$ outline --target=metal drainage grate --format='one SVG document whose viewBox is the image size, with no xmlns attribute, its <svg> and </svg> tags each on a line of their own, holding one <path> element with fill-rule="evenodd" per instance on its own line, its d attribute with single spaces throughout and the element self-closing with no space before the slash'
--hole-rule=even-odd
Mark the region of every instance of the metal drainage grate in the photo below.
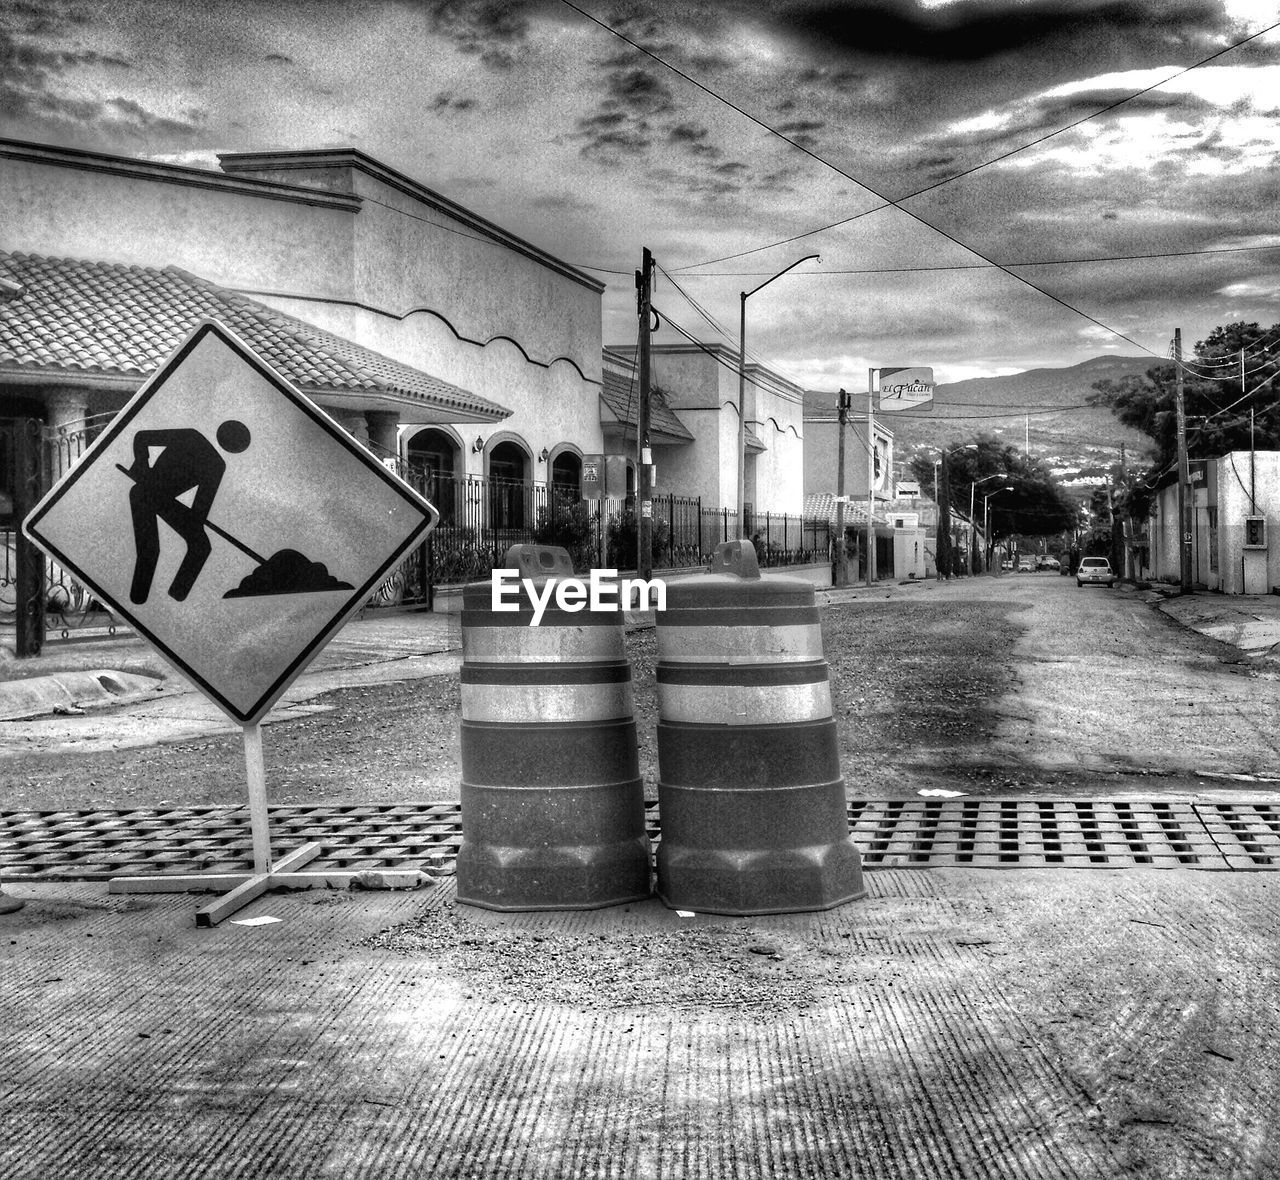
<svg viewBox="0 0 1280 1180">
<path fill-rule="evenodd" d="M 1079 868 L 1176 867 L 1225 870 L 1280 870 L 1280 805 L 1258 803 L 986 800 L 854 801 L 848 807 L 850 831 L 868 869 L 915 867 L 1074 867 Z M 119 875 L 247 872 L 253 863 L 247 811 L 243 807 L 0 813 L 0 881 L 105 879 Z M 439 875 L 453 872 L 462 835 L 459 803 L 270 807 L 273 847 L 278 856 L 313 840 L 326 849 L 315 870 L 420 870 Z M 646 804 L 647 831 L 655 846 L 662 836 L 657 803 Z"/>
<path fill-rule="evenodd" d="M 1221 849 L 1189 803 L 1084 801 L 977 800 L 973 801 L 855 803 L 850 807 L 851 830 L 868 866 L 951 865 L 981 867 L 1226 867 Z"/>
<path fill-rule="evenodd" d="M 247 809 L 240 807 L 0 813 L 0 880 L 89 880 L 150 873 L 243 872 L 252 867 L 252 849 Z M 273 852 L 280 856 L 312 840 L 324 846 L 325 855 L 308 868 L 331 870 L 421 870 L 434 873 L 452 872 L 461 838 L 460 806 L 456 803 L 341 806 L 271 806 L 270 815 Z"/>
<path fill-rule="evenodd" d="M 1229 866 L 1234 869 L 1266 869 L 1280 867 L 1280 805 L 1257 803 L 1195 804 L 1197 813 L 1206 829 L 1220 849 Z"/>
</svg>

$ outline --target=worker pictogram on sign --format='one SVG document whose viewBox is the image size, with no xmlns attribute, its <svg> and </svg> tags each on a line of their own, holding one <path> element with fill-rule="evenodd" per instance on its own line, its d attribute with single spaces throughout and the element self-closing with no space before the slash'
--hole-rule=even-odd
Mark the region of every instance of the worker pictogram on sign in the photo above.
<svg viewBox="0 0 1280 1180">
<path fill-rule="evenodd" d="M 240 723 L 256 722 L 387 574 L 431 531 L 439 514 L 355 439 L 221 325 L 204 320 L 113 420 L 76 465 L 33 511 L 24 526 L 30 538 L 121 615 Z"/>
</svg>

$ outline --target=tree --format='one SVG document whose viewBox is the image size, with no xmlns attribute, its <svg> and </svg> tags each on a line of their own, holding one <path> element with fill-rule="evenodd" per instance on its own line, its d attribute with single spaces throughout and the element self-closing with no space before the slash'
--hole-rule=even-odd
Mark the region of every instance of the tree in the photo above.
<svg viewBox="0 0 1280 1180">
<path fill-rule="evenodd" d="M 1184 397 L 1187 420 L 1187 449 L 1190 458 L 1211 458 L 1235 450 L 1280 449 L 1280 403 L 1273 383 L 1280 368 L 1280 324 L 1264 330 L 1257 324 L 1237 323 L 1214 329 L 1206 339 L 1197 343 L 1192 356 L 1184 360 Z M 1091 403 L 1108 406 L 1121 422 L 1149 436 L 1154 442 L 1153 472 L 1162 474 L 1177 462 L 1176 369 L 1172 362 L 1153 365 L 1143 376 L 1095 382 Z"/>
<path fill-rule="evenodd" d="M 948 443 L 944 449 L 949 453 L 946 463 L 951 504 L 968 509 L 971 499 L 979 515 L 982 495 L 1003 485 L 993 477 L 1000 475 L 1014 490 L 989 501 L 989 519 L 992 539 L 1019 534 L 1036 537 L 1050 536 L 1075 527 L 1078 515 L 1077 505 L 1066 495 L 1044 463 L 989 434 L 978 434 L 969 444 L 962 441 Z M 911 473 L 923 488 L 933 488 L 934 460 L 927 453 L 914 456 L 910 464 Z"/>
</svg>

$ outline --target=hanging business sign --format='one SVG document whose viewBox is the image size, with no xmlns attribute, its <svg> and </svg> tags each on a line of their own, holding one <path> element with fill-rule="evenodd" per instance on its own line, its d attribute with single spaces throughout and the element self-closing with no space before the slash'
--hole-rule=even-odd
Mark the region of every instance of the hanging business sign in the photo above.
<svg viewBox="0 0 1280 1180">
<path fill-rule="evenodd" d="M 931 410 L 935 383 L 933 368 L 914 366 L 897 368 L 885 367 L 877 370 L 877 390 L 879 394 L 879 408 L 881 412 L 898 412 L 908 410 Z"/>
</svg>

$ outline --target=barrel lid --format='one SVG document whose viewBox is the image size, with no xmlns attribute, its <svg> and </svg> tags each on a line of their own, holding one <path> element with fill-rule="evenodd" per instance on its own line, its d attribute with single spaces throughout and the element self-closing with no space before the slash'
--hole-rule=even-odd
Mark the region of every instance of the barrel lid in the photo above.
<svg viewBox="0 0 1280 1180">
<path fill-rule="evenodd" d="M 815 586 L 803 579 L 780 575 L 761 576 L 754 547 L 750 541 L 741 540 L 721 543 L 710 560 L 708 573 L 669 581 L 666 587 L 666 610 L 708 607 L 748 607 L 813 606 L 815 601 Z"/>
<path fill-rule="evenodd" d="M 523 589 L 523 578 L 540 585 L 550 578 L 574 577 L 573 563 L 568 551 L 562 547 L 530 544 L 518 544 L 510 547 L 502 563 L 493 568 L 516 571 L 519 575 L 522 602 L 527 601 Z M 491 603 L 492 575 L 486 580 L 467 584 L 463 591 L 464 608 L 481 609 Z"/>
</svg>

